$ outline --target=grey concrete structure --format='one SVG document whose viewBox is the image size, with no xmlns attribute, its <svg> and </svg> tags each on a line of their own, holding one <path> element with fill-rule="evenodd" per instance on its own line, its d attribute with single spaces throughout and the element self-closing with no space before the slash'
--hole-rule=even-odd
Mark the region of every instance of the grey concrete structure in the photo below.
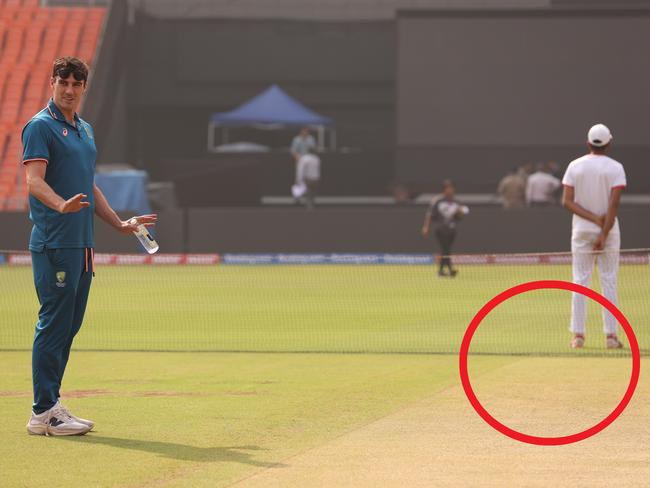
<svg viewBox="0 0 650 488">
<path fill-rule="evenodd" d="M 166 211 L 160 213 L 156 236 L 162 252 L 170 253 L 277 252 L 321 253 L 342 252 L 396 252 L 419 253 L 436 251 L 434 239 L 422 239 L 420 233 L 425 207 L 421 205 L 408 206 L 342 207 L 317 208 L 313 211 L 307 211 L 302 208 L 271 207 L 262 209 L 238 208 L 230 209 L 196 209 L 185 211 Z M 473 207 L 470 214 L 460 225 L 455 251 L 465 253 L 498 253 L 568 251 L 570 246 L 571 217 L 567 211 L 556 207 L 506 212 L 497 207 Z M 619 212 L 622 232 L 622 247 L 627 248 L 650 248 L 650 228 L 647 224 L 647 206 L 623 206 Z M 26 213 L 0 213 L 0 229 L 13 229 L 0 235 L 0 250 L 26 250 L 31 225 Z M 135 238 L 118 234 L 101 222 L 96 222 L 96 243 L 98 252 L 137 252 L 140 247 Z"/>
<path fill-rule="evenodd" d="M 612 156 L 623 161 L 628 173 L 628 192 L 650 192 L 650 143 L 647 137 L 647 114 L 650 108 L 650 100 L 645 93 L 650 83 L 650 61 L 646 54 L 650 39 L 650 9 L 561 9 L 521 10 L 476 10 L 403 11 L 398 17 L 397 142 L 396 172 L 399 179 L 417 186 L 424 182 L 453 178 L 462 191 L 493 191 L 499 178 L 509 169 L 522 163 L 555 160 L 564 165 L 585 152 L 586 131 L 596 122 L 607 123 L 615 135 Z"/>
</svg>

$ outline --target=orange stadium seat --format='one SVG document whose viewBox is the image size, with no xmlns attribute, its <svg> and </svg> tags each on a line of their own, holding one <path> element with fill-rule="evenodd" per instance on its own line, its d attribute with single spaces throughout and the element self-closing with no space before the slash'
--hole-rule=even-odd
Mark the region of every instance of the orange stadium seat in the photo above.
<svg viewBox="0 0 650 488">
<path fill-rule="evenodd" d="M 23 64 L 31 65 L 35 63 L 42 46 L 42 35 L 45 28 L 45 21 L 34 21 L 27 30 L 24 42 L 24 47 L 20 57 Z"/>
<path fill-rule="evenodd" d="M 81 33 L 85 16 L 85 14 L 82 9 L 74 9 L 68 19 L 68 21 L 63 38 L 63 46 L 71 51 L 67 54 L 74 54 L 78 53 L 78 50 L 81 39 Z"/>
<path fill-rule="evenodd" d="M 6 21 L 0 17 L 0 52 L 3 52 L 4 48 L 4 41 L 6 33 Z M 0 6 L 0 10 L 1 12 L 1 8 Z"/>
<path fill-rule="evenodd" d="M 5 88 L 6 80 L 6 76 L 2 76 L 1 78 L 0 76 L 0 104 L 2 103 L 4 90 Z M 3 69 L 7 71 L 5 72 L 10 74 L 13 68 L 13 64 L 9 63 L 5 64 L 7 65 L 3 64 Z"/>
<path fill-rule="evenodd" d="M 19 120 L 21 123 L 25 123 L 29 120 L 38 112 L 45 106 L 45 102 L 39 99 L 38 101 L 34 100 L 24 101 L 19 113 Z"/>
<path fill-rule="evenodd" d="M 65 15 L 62 16 L 57 14 L 53 14 L 45 29 L 45 34 L 43 44 L 43 48 L 38 59 L 39 62 L 44 62 L 51 63 L 59 52 L 62 40 L 62 34 L 65 27 Z"/>
<path fill-rule="evenodd" d="M 15 161 L 11 161 L 7 160 L 6 164 L 3 164 L 0 170 L 0 180 L 8 184 L 14 185 L 17 180 L 17 178 L 19 171 L 18 163 Z"/>
<path fill-rule="evenodd" d="M 13 193 L 16 187 L 17 173 L 12 173 L 8 171 L 3 167 L 0 171 L 0 187 L 2 187 L 2 191 L 5 192 L 4 197 L 10 196 L 6 193 Z"/>
<path fill-rule="evenodd" d="M 5 165 L 9 164 L 11 166 L 16 167 L 16 164 L 20 163 L 21 157 L 21 152 L 22 147 L 21 140 L 21 133 L 22 125 L 16 125 L 10 133 L 9 135 L 9 139 L 5 153 Z"/>
<path fill-rule="evenodd" d="M 12 172 L 3 166 L 2 170 L 0 172 L 0 182 L 3 186 L 14 188 L 17 177 L 17 172 Z"/>
<path fill-rule="evenodd" d="M 3 127 L 5 126 L 0 125 L 0 172 L 5 163 L 5 160 L 4 155 L 8 140 L 8 130 Z"/>
<path fill-rule="evenodd" d="M 25 30 L 23 26 L 16 24 L 12 24 L 8 30 L 5 37 L 5 43 L 2 54 L 2 60 L 3 64 L 8 63 L 15 63 L 18 59 L 22 47 Z"/>
<path fill-rule="evenodd" d="M 9 78 L 7 82 L 0 112 L 0 121 L 12 123 L 18 123 L 18 114 L 23 97 L 27 76 L 27 72 L 23 69 L 16 67 Z"/>
<path fill-rule="evenodd" d="M 37 6 L 24 6 L 19 9 L 16 15 L 15 22 L 17 24 L 23 25 L 27 26 L 32 20 L 35 15 L 38 8 Z"/>
<path fill-rule="evenodd" d="M 27 208 L 27 191 L 24 174 L 21 170 L 21 148 L 20 134 L 24 123 L 43 107 L 51 94 L 49 83 L 51 64 L 56 57 L 64 55 L 76 55 L 90 64 L 94 57 L 106 13 L 106 8 L 40 7 L 40 0 L 0 0 L 0 64 L 10 76 L 0 77 L 0 210 L 23 210 Z"/>
</svg>

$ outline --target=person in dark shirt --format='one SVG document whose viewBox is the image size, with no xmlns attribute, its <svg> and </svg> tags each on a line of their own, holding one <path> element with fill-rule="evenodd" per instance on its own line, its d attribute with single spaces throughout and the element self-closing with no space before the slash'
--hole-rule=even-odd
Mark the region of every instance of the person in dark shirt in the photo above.
<svg viewBox="0 0 650 488">
<path fill-rule="evenodd" d="M 434 232 L 439 244 L 440 250 L 439 269 L 438 276 L 446 276 L 455 277 L 458 271 L 453 268 L 451 258 L 451 249 L 456 236 L 456 226 L 458 221 L 469 212 L 468 207 L 461 205 L 455 198 L 455 188 L 453 184 L 450 180 L 443 181 L 443 193 L 441 197 L 433 199 L 427 210 L 421 232 L 424 237 L 427 237 L 429 233 L 431 222 L 435 222 L 436 226 Z"/>
</svg>

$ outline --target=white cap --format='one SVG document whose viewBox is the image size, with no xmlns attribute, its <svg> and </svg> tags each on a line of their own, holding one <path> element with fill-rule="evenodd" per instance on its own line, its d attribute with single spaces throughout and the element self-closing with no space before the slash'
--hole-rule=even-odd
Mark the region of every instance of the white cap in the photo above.
<svg viewBox="0 0 650 488">
<path fill-rule="evenodd" d="M 608 127 L 602 124 L 596 124 L 589 129 L 588 136 L 588 142 L 592 145 L 597 147 L 601 147 L 606 145 L 612 141 L 613 137 Z"/>
</svg>

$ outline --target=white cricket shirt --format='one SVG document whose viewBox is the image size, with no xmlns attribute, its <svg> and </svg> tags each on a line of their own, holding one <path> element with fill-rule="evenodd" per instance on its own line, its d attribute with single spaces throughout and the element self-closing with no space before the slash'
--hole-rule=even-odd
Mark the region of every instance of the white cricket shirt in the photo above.
<svg viewBox="0 0 650 488">
<path fill-rule="evenodd" d="M 604 155 L 598 155 L 588 154 L 571 162 L 567 168 L 562 183 L 566 186 L 574 187 L 575 202 L 587 210 L 597 215 L 602 215 L 606 214 L 612 189 L 617 188 L 622 188 L 626 186 L 626 176 L 622 164 Z M 574 214 L 572 226 L 573 231 L 598 233 L 601 229 L 596 224 Z M 620 233 L 618 219 L 616 219 L 610 233 Z"/>
</svg>

